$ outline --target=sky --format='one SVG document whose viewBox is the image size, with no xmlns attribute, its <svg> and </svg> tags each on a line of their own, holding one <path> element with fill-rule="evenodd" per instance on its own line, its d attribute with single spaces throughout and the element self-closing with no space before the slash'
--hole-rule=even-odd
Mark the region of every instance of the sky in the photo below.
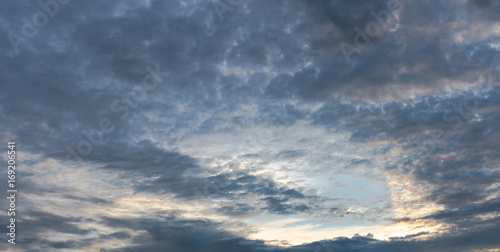
<svg viewBox="0 0 500 252">
<path fill-rule="evenodd" d="M 10 244 L 6 233 L 0 245 L 0 251 L 95 251 L 254 252 L 455 251 L 500 252 L 500 138 L 500 0 L 372 0 L 307 1 L 303 0 L 197 0 L 171 1 L 149 0 L 122 1 L 30 0 L 4 2 L 0 11 L 0 102 L 0 139 L 3 145 L 0 160 L 7 167 L 7 142 L 16 141 L 16 244 Z M 8 176 L 6 168 L 0 176 L 4 199 L 0 201 L 0 223 L 9 225 L 7 184 Z"/>
</svg>

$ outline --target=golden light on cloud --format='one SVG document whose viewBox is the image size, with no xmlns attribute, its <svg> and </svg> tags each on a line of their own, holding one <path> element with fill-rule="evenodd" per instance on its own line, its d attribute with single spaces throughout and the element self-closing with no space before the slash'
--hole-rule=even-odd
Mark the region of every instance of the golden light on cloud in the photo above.
<svg viewBox="0 0 500 252">
<path fill-rule="evenodd" d="M 263 240 L 273 245 L 281 245 L 285 244 L 292 245 L 299 245 L 305 243 L 309 243 L 314 241 L 331 239 L 335 237 L 352 237 L 357 234 L 362 235 L 372 234 L 374 239 L 386 240 L 392 237 L 404 237 L 408 235 L 412 235 L 425 232 L 429 232 L 433 236 L 443 227 L 439 225 L 428 226 L 422 220 L 417 223 L 411 223 L 377 224 L 362 226 L 344 226 L 325 228 L 318 228 L 319 225 L 306 224 L 295 226 L 288 225 L 301 220 L 299 219 L 285 219 L 281 220 L 255 224 L 259 229 L 248 238 Z M 429 237 L 429 235 L 421 235 L 414 239 L 424 239 Z"/>
</svg>

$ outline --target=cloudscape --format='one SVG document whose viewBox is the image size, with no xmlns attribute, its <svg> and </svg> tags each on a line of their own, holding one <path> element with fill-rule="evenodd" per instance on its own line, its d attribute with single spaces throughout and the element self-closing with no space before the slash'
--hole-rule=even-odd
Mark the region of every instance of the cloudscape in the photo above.
<svg viewBox="0 0 500 252">
<path fill-rule="evenodd" d="M 500 0 L 333 0 L 329 1 L 283 0 L 144 0 L 124 1 L 30 0 L 3 2 L 1 10 L 0 127 L 3 197 L 0 201 L 0 220 L 4 233 L 0 251 L 100 251 L 247 252 L 461 251 L 500 252 L 500 129 Z"/>
</svg>

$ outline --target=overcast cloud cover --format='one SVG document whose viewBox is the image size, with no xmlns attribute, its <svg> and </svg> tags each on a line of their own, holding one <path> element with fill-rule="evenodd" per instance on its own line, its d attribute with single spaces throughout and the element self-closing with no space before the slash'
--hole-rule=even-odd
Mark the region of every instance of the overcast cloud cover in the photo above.
<svg viewBox="0 0 500 252">
<path fill-rule="evenodd" d="M 173 1 L 147 0 L 125 1 L 30 0 L 3 2 L 0 14 L 2 37 L 0 41 L 0 138 L 3 144 L 16 140 L 18 197 L 16 245 L 7 243 L 7 234 L 0 244 L 0 251 L 259 251 L 322 252 L 365 251 L 500 251 L 500 138 L 500 0 L 395 0 L 387 1 L 337 0 L 333 1 L 195 0 Z M 0 201 L 0 221 L 8 226 L 8 199 Z M 6 190 L 7 170 L 0 177 Z M 2 163 L 7 164 L 7 155 L 1 154 Z"/>
</svg>

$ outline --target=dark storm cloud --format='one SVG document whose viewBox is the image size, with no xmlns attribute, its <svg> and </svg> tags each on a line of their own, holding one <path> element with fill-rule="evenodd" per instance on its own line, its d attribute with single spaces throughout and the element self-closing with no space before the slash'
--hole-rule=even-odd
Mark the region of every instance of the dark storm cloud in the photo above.
<svg viewBox="0 0 500 252">
<path fill-rule="evenodd" d="M 237 204 L 233 207 L 229 206 L 225 206 L 217 209 L 222 213 L 234 216 L 240 216 L 259 213 L 263 210 L 279 214 L 288 214 L 305 211 L 311 208 L 305 204 L 311 204 L 311 200 L 318 200 L 317 196 L 313 195 L 306 195 L 295 189 L 291 189 L 285 186 L 281 186 L 277 183 L 269 179 L 240 172 L 241 173 L 224 174 L 208 177 L 203 177 L 185 176 L 181 178 L 174 178 L 170 179 L 162 177 L 154 180 L 150 183 L 142 183 L 136 187 L 140 191 L 165 192 L 174 193 L 177 197 L 189 200 L 208 200 L 212 199 L 243 200 L 248 197 L 259 196 L 259 197 L 266 196 L 260 200 L 268 206 L 261 210 L 242 204 Z M 287 204 L 283 204 L 290 200 L 301 203 Z"/>
<path fill-rule="evenodd" d="M 100 198 L 94 197 L 87 197 L 89 198 L 84 197 L 80 197 L 72 195 L 64 195 L 63 197 L 65 198 L 74 200 L 82 202 L 81 201 L 92 203 L 95 204 L 110 204 L 111 202 Z"/>
<path fill-rule="evenodd" d="M 500 231 L 497 219 L 487 224 L 470 229 L 444 235 L 438 238 L 422 241 L 414 240 L 415 235 L 404 237 L 395 237 L 388 241 L 381 241 L 373 239 L 371 235 L 349 238 L 343 237 L 286 248 L 279 248 L 266 245 L 261 241 L 248 240 L 221 230 L 220 224 L 204 220 L 193 220 L 181 219 L 171 216 L 158 219 L 124 219 L 103 217 L 100 223 L 112 228 L 126 228 L 138 231 L 145 231 L 146 235 L 135 237 L 126 232 L 117 232 L 96 238 L 102 240 L 111 238 L 126 241 L 132 241 L 134 245 L 117 249 L 101 251 L 163 251 L 167 249 L 178 251 L 194 251 L 202 249 L 206 251 L 219 251 L 223 250 L 240 251 L 292 251 L 296 252 L 317 251 L 351 251 L 419 251 L 424 249 L 441 252 L 453 250 L 458 251 L 481 248 L 494 248 L 499 245 L 495 235 Z M 69 240 L 62 242 L 52 242 L 33 239 L 25 242 L 20 246 L 26 247 L 34 242 L 40 247 L 67 248 L 85 247 L 95 241 L 91 239 L 84 241 Z M 42 251 L 36 249 L 28 251 Z"/>
<path fill-rule="evenodd" d="M 292 248 L 288 251 L 311 251 L 315 249 L 319 246 L 321 251 L 329 251 L 328 249 L 335 251 L 414 251 L 420 251 L 427 250 L 439 252 L 454 251 L 462 251 L 473 250 L 479 248 L 496 248 L 500 244 L 493 238 L 495 233 L 499 231 L 498 219 L 493 224 L 475 228 L 464 232 L 459 232 L 447 234 L 440 237 L 422 241 L 414 240 L 412 236 L 398 238 L 394 238 L 389 241 L 381 241 L 373 239 L 368 236 L 359 236 L 351 238 L 338 238 L 332 241 L 323 241 L 295 247 Z"/>
<path fill-rule="evenodd" d="M 283 214 L 293 214 L 298 212 L 302 212 L 306 211 L 310 209 L 311 208 L 303 204 L 297 205 L 288 204 L 286 203 L 289 199 L 289 197 L 280 198 L 274 197 L 267 197 L 263 199 L 266 203 L 268 205 L 264 209 L 268 210 L 270 213 Z"/>
<path fill-rule="evenodd" d="M 120 219 L 104 217 L 102 223 L 114 227 L 124 227 L 136 230 L 145 230 L 148 234 L 147 239 L 138 240 L 136 245 L 119 249 L 105 251 L 163 251 L 167 250 L 182 251 L 194 251 L 198 250 L 209 251 L 215 251 L 226 250 L 230 248 L 236 251 L 254 251 L 267 248 L 262 241 L 254 241 L 245 239 L 226 232 L 221 229 L 219 224 L 203 220 L 185 220 L 174 217 L 163 218 L 159 220 L 149 219 L 138 219 L 134 220 L 126 219 Z"/>
<path fill-rule="evenodd" d="M 498 41 L 498 34 L 484 39 L 465 34 L 466 42 L 456 42 L 458 32 L 488 32 L 489 24 L 498 20 L 498 1 L 471 1 L 465 6 L 450 2 L 422 1 L 400 1 L 397 20 L 387 25 L 379 36 L 369 38 L 371 43 L 354 55 L 351 64 L 345 59 L 340 46 L 342 42 L 353 44 L 357 34 L 355 27 L 362 29 L 376 18 L 370 13 L 388 10 L 388 1 L 346 1 L 245 1 L 219 20 L 211 1 L 201 2 L 198 6 L 183 7 L 181 2 L 152 1 L 150 6 L 137 2 L 107 1 L 73 1 L 59 5 L 58 13 L 15 51 L 6 36 L 11 32 L 23 37 L 23 16 L 30 18 L 42 8 L 34 1 L 5 3 L 2 15 L 4 39 L 0 39 L 1 130 L 1 139 L 15 137 L 25 152 L 65 162 L 67 155 L 65 145 L 75 148 L 80 141 L 88 139 L 82 134 L 83 130 L 97 129 L 102 118 L 111 119 L 116 130 L 103 136 L 105 141 L 92 145 L 92 153 L 82 161 L 107 171 L 117 172 L 131 180 L 134 192 L 173 193 L 178 199 L 193 200 L 204 198 L 224 199 L 229 202 L 256 196 L 260 200 L 255 205 L 239 203 L 223 205 L 215 210 L 227 216 L 239 217 L 264 212 L 286 215 L 313 211 L 315 196 L 281 185 L 270 179 L 245 173 L 224 173 L 217 175 L 197 175 L 205 169 L 195 159 L 176 150 L 165 150 L 160 143 L 141 139 L 145 134 L 162 135 L 172 144 L 186 135 L 216 132 L 221 124 L 231 122 L 220 131 L 229 131 L 253 122 L 265 125 L 288 127 L 304 119 L 313 125 L 350 133 L 352 142 L 394 141 L 410 152 L 407 156 L 395 157 L 397 164 L 386 170 L 397 170 L 431 186 L 425 200 L 443 205 L 445 210 L 423 217 L 456 225 L 463 229 L 425 241 L 413 241 L 411 237 L 382 241 L 360 236 L 281 249 L 231 234 L 210 221 L 167 218 L 161 220 L 104 218 L 102 223 L 110 227 L 147 231 L 146 238 L 123 232 L 114 232 L 95 239 L 130 240 L 134 245 L 116 251 L 301 251 L 312 251 L 322 244 L 337 251 L 443 251 L 500 247 L 495 235 L 500 232 L 497 218 L 479 222 L 481 215 L 495 214 L 499 200 L 488 198 L 499 190 L 493 185 L 499 181 L 499 172 L 492 169 L 498 164 L 498 111 L 500 96 L 497 86 L 477 97 L 478 105 L 473 114 L 464 116 L 457 107 L 464 106 L 464 98 L 476 97 L 477 91 L 462 92 L 463 97 L 448 97 L 436 92 L 454 82 L 472 83 L 480 76 L 491 74 L 500 60 L 499 52 L 489 44 Z M 19 227 L 24 233 L 19 241 L 27 246 L 26 251 L 51 248 L 65 249 L 86 247 L 96 240 L 81 239 L 53 242 L 40 237 L 46 231 L 84 236 L 93 232 L 76 224 L 93 221 L 44 212 L 26 212 Z M 123 101 L 148 73 L 144 67 L 157 65 L 170 74 L 142 103 L 129 98 L 131 105 Z M 257 104 L 257 118 L 232 115 L 239 104 Z M 111 206 L 111 201 L 92 196 L 86 197 L 64 194 L 65 199 Z M 25 175 L 25 192 L 61 192 L 62 188 L 47 188 L 26 183 L 37 177 Z M 432 92 L 418 101 L 401 100 L 399 95 L 409 94 L 413 88 Z M 117 99 L 131 111 L 125 120 L 111 108 Z M 299 157 L 304 153 L 290 148 L 277 154 L 277 158 L 288 159 Z M 317 102 L 325 104 L 314 112 L 287 103 L 290 99 L 301 105 Z M 246 70 L 245 75 L 235 71 L 223 74 L 225 67 Z M 439 138 L 429 135 L 435 128 L 441 130 Z M 369 105 L 373 100 L 386 102 L 383 106 Z M 262 67 L 268 67 L 273 74 L 263 74 Z M 352 165 L 369 161 L 351 160 Z M 150 119 L 148 111 L 159 117 Z"/>
<path fill-rule="evenodd" d="M 423 249 L 440 252 L 451 251 L 449 250 L 462 251 L 480 248 L 494 248 L 499 245 L 495 236 L 499 231 L 500 226 L 496 220 L 484 225 L 453 233 L 445 234 L 440 237 L 422 241 L 414 240 L 414 238 L 426 234 L 424 233 L 402 237 L 394 237 L 387 241 L 375 240 L 371 234 L 364 236 L 358 235 L 351 238 L 343 237 L 286 248 L 280 248 L 266 245 L 261 241 L 250 240 L 239 237 L 222 230 L 220 224 L 204 220 L 193 220 L 181 219 L 171 216 L 158 219 L 123 219 L 103 217 L 101 223 L 114 228 L 126 228 L 138 231 L 145 231 L 148 235 L 142 235 L 140 239 L 124 232 L 114 233 L 100 239 L 112 237 L 123 241 L 132 240 L 134 245 L 117 249 L 102 251 L 162 251 L 166 249 L 178 251 L 196 251 L 202 249 L 206 251 L 219 251 L 223 250 L 240 251 L 291 251 L 295 252 L 318 251 L 411 251 L 422 251 Z M 51 247 L 61 247 L 70 248 L 76 241 L 69 240 L 65 242 L 51 243 Z"/>
<path fill-rule="evenodd" d="M 12 60 L 2 76 L 6 82 L 15 82 L 16 76 L 11 74 L 22 65 L 36 71 L 22 80 L 22 85 L 31 85 L 14 91 L 9 97 L 26 97 L 26 101 L 15 108 L 7 107 L 6 112 L 18 115 L 33 115 L 42 110 L 43 119 L 19 117 L 13 123 L 24 121 L 39 121 L 28 127 L 35 130 L 19 130 L 18 135 L 26 136 L 26 141 L 37 139 L 52 140 L 45 135 L 33 135 L 44 130 L 42 120 L 50 128 L 63 133 L 76 126 L 69 123 L 75 121 L 89 129 L 94 128 L 106 114 L 113 100 L 121 95 L 123 84 L 112 84 L 115 90 L 84 88 L 78 83 L 89 75 L 96 79 L 109 76 L 130 83 L 138 82 L 144 75 L 144 71 L 136 71 L 150 62 L 159 62 L 162 68 L 177 73 L 160 91 L 164 94 L 175 93 L 178 99 L 172 99 L 173 104 L 177 101 L 187 102 L 194 107 L 212 107 L 217 105 L 214 86 L 218 72 L 212 65 L 222 60 L 214 56 L 226 54 L 227 42 L 214 42 L 235 40 L 236 31 L 232 29 L 243 17 L 230 15 L 227 22 L 209 26 L 202 22 L 214 14 L 200 7 L 197 19 L 161 15 L 145 7 L 137 7 L 131 16 L 126 15 L 115 18 L 96 18 L 101 12 L 92 12 L 84 24 L 75 19 L 83 14 L 71 16 L 66 13 L 79 8 L 83 9 L 93 7 L 76 2 L 72 2 L 60 10 L 56 20 L 67 18 L 67 22 L 54 22 L 54 26 L 49 25 L 29 43 L 36 47 L 49 34 L 57 34 L 57 27 L 69 26 L 71 21 L 77 24 L 71 32 L 71 41 L 67 41 L 66 53 L 78 58 L 87 57 L 84 61 L 72 61 L 62 55 L 53 56 L 53 51 L 39 52 L 51 56 L 41 59 L 23 51 Z M 312 66 L 283 79 L 275 77 L 266 88 L 269 94 L 276 92 L 291 92 L 281 97 L 326 97 L 331 83 L 350 83 L 349 86 L 358 91 L 366 81 L 355 79 L 366 78 L 372 86 L 378 78 L 369 74 L 391 74 L 376 67 L 388 65 L 362 60 L 363 65 L 356 70 L 344 63 L 315 62 Z M 340 2 L 333 4 L 307 4 L 300 2 L 285 5 L 280 15 L 287 16 L 287 11 L 304 6 L 310 11 L 324 14 L 319 15 L 320 22 L 331 22 L 345 30 L 349 30 L 346 26 L 366 23 L 370 11 L 382 9 L 388 4 L 384 1 L 366 5 L 356 5 L 349 2 Z M 243 54 L 239 50 L 247 47 L 266 48 L 276 45 L 287 53 L 300 51 L 299 40 L 283 40 L 286 36 L 282 30 L 270 32 L 259 42 L 259 36 L 266 33 L 258 32 L 257 26 L 246 25 L 245 30 L 252 39 L 251 45 L 245 45 L 249 40 L 244 40 L 232 50 L 241 58 Z M 225 101 L 238 102 L 258 94 L 250 89 L 228 90 L 224 84 L 222 97 L 233 98 Z M 286 125 L 305 117 L 288 105 L 284 108 L 287 122 L 273 119 L 274 113 L 269 113 L 270 121 Z M 177 122 L 189 122 L 196 118 L 167 111 L 164 116 L 178 118 Z M 477 55 L 497 55 L 487 48 L 479 50 L 474 47 L 473 58 Z M 235 60 L 234 65 L 240 66 L 241 62 L 252 62 L 251 57 L 256 53 L 250 53 L 247 60 L 226 56 Z M 117 3 L 98 4 L 101 10 L 116 8 Z M 411 55 L 437 55 L 426 48 L 421 48 L 426 53 L 411 53 Z M 488 65 L 494 58 L 482 58 L 479 67 Z M 142 107 L 140 111 L 156 111 L 160 108 L 156 106 Z M 153 10 L 160 9 L 165 3 L 153 2 Z M 421 62 L 440 64 L 434 60 L 424 58 Z M 46 79 L 30 80 L 35 73 Z M 300 59 L 313 59 L 314 54 L 306 54 Z M 258 16 L 265 15 L 266 10 L 251 13 Z M 198 69 L 193 71 L 193 59 L 197 59 Z M 308 30 L 303 30 L 299 35 L 308 38 Z M 385 60 L 390 64 L 397 64 L 399 69 L 400 61 Z M 383 84 L 393 77 L 382 77 Z M 49 69 L 41 71 L 48 60 Z M 107 34 L 115 32 L 112 41 Z M 291 43 L 295 48 L 281 47 Z M 303 27 L 316 27 L 304 22 Z M 34 150 L 44 149 L 40 143 Z M 184 47 L 193 47 L 184 51 L 187 57 L 182 53 Z M 467 54 L 472 48 L 461 50 Z M 457 58 L 456 65 L 464 60 Z M 57 104 L 64 104 L 64 111 Z M 135 35 L 126 36 L 123 31 Z M 65 69 L 80 69 L 75 72 Z M 283 65 L 276 62 L 273 67 Z M 176 127 L 187 127 L 190 123 Z M 131 132 L 127 127 L 123 132 Z M 386 56 L 373 58 L 386 59 Z M 423 77 L 414 75 L 413 79 Z M 248 96 L 234 95 L 243 93 Z M 112 120 L 116 124 L 122 121 Z M 137 15 L 145 18 L 136 19 Z M 412 56 L 408 59 L 418 60 Z M 464 72 L 463 68 L 456 72 Z M 315 21 L 304 18 L 309 22 Z M 409 50 L 414 47 L 406 46 Z"/>
<path fill-rule="evenodd" d="M 478 225 L 479 223 L 486 224 L 476 218 L 478 215 L 492 213 L 496 212 L 499 206 L 500 202 L 497 198 L 480 203 L 470 203 L 466 206 L 459 208 L 444 210 L 431 215 L 425 216 L 425 219 L 430 219 L 443 220 L 447 222 L 460 224 L 462 226 Z"/>
<path fill-rule="evenodd" d="M 245 204 L 238 203 L 238 204 L 220 207 L 218 210 L 220 212 L 226 215 L 231 216 L 237 217 L 240 216 L 244 216 L 252 213 L 255 212 L 255 208 L 249 205 Z"/>
<path fill-rule="evenodd" d="M 379 40 L 362 49 L 356 56 L 356 64 L 347 64 L 339 51 L 327 54 L 333 56 L 322 60 L 317 51 L 331 51 L 332 44 L 338 45 L 343 41 L 352 44 L 356 35 L 353 30 L 356 26 L 364 31 L 364 25 L 375 19 L 369 12 L 387 11 L 386 2 L 372 1 L 378 4 L 373 6 L 369 4 L 357 5 L 351 9 L 347 3 L 341 8 L 336 4 L 319 3 L 309 4 L 307 10 L 315 13 L 314 19 L 304 18 L 302 25 L 309 30 L 297 33 L 307 37 L 312 46 L 307 55 L 313 64 L 292 74 L 281 74 L 275 77 L 267 87 L 266 94 L 276 98 L 287 98 L 296 97 L 322 100 L 331 95 L 344 95 L 357 99 L 378 99 L 382 96 L 390 95 L 393 99 L 402 94 L 387 87 L 392 86 L 399 88 L 422 88 L 439 90 L 445 81 L 451 79 L 463 81 L 472 81 L 479 73 L 491 71 L 490 67 L 498 63 L 498 52 L 487 44 L 493 40 L 460 45 L 452 43 L 456 34 L 446 29 L 432 29 L 436 22 L 443 22 L 451 25 L 462 20 L 462 7 L 457 5 L 423 1 L 416 5 L 401 0 L 397 23 L 400 28 L 395 31 L 379 36 Z M 311 28 L 317 26 L 330 24 L 342 31 L 334 37 L 328 37 L 332 31 L 326 30 L 309 35 Z M 335 18 L 341 10 L 346 17 L 343 23 L 338 23 Z M 438 9 L 448 10 L 448 15 L 444 17 Z M 365 19 L 357 20 L 353 17 L 362 17 Z M 328 43 L 318 42 L 329 39 Z M 414 20 L 419 20 L 417 25 Z M 418 71 L 413 70 L 418 66 Z"/>
<path fill-rule="evenodd" d="M 424 201 L 442 204 L 447 209 L 421 218 L 432 219 L 469 229 L 480 226 L 482 215 L 496 215 L 498 200 L 491 197 L 499 192 L 495 185 L 500 179 L 500 173 L 493 168 L 499 163 L 498 152 L 498 125 L 500 118 L 496 112 L 499 106 L 498 88 L 494 87 L 478 93 L 464 92 L 450 97 L 442 95 L 430 96 L 421 101 L 405 101 L 389 103 L 380 108 L 362 105 L 356 109 L 357 104 L 348 104 L 340 105 L 326 104 L 312 115 L 316 123 L 335 130 L 348 129 L 352 132 L 350 140 L 368 143 L 372 141 L 389 140 L 399 144 L 402 148 L 408 150 L 409 154 L 394 157 L 396 165 L 386 167 L 387 170 L 397 169 L 401 174 L 410 174 L 415 180 L 430 186 Z"/>
<path fill-rule="evenodd" d="M 431 184 L 434 186 L 433 192 L 429 195 L 430 199 L 451 208 L 462 207 L 466 208 L 475 202 L 484 200 L 497 189 L 485 189 L 494 185 L 498 181 L 500 173 L 490 168 L 498 164 L 498 144 L 497 125 L 500 119 L 497 114 L 493 112 L 498 106 L 498 92 L 496 89 L 488 94 L 488 98 L 479 100 L 478 108 L 474 112 L 479 114 L 480 120 L 467 120 L 463 118 L 459 121 L 447 122 L 439 122 L 423 126 L 419 130 L 440 130 L 438 137 L 427 136 L 420 131 L 407 133 L 417 135 L 418 141 L 409 140 L 410 144 L 418 145 L 420 151 L 411 156 L 413 163 L 409 168 L 416 178 Z M 430 140 L 429 144 L 422 144 L 423 140 Z M 459 113 L 451 114 L 459 119 Z"/>
<path fill-rule="evenodd" d="M 83 218 L 66 217 L 51 213 L 38 211 L 25 211 L 23 214 L 23 219 L 21 223 L 19 228 L 24 230 L 23 232 L 31 234 L 43 233 L 42 230 L 52 230 L 57 232 L 82 235 L 87 234 L 93 230 L 91 229 L 83 229 L 78 227 L 76 223 L 84 222 L 87 221 Z"/>
<path fill-rule="evenodd" d="M 196 199 L 224 198 L 231 200 L 242 199 L 247 196 L 254 195 L 263 195 L 282 196 L 287 198 L 310 200 L 315 196 L 306 196 L 297 190 L 282 186 L 269 179 L 243 173 L 224 173 L 219 175 L 206 177 L 184 174 L 189 171 L 196 173 L 202 169 L 195 160 L 188 156 L 162 150 L 149 141 L 143 141 L 133 145 L 129 145 L 125 148 L 118 150 L 107 148 L 98 149 L 87 160 L 99 165 L 104 169 L 122 172 L 123 176 L 138 180 L 133 184 L 136 191 L 145 191 L 157 193 L 172 193 L 177 197 L 191 200 Z M 94 203 L 106 203 L 106 201 L 98 198 L 80 199 Z M 309 208 L 302 204 L 293 208 L 301 211 Z M 80 197 L 67 196 L 71 199 L 77 199 Z M 144 179 L 155 178 L 145 182 Z"/>
<path fill-rule="evenodd" d="M 494 15 L 500 10 L 500 4 L 498 1 L 490 0 L 469 0 L 467 3 L 467 11 L 472 15 L 476 15 L 480 13 L 482 17 L 489 21 L 495 22 L 499 20 L 499 19 L 498 15 Z"/>
<path fill-rule="evenodd" d="M 494 88 L 486 92 L 475 94 L 468 92 L 464 92 L 448 97 L 444 94 L 432 96 L 427 96 L 421 100 L 405 100 L 389 103 L 379 106 L 372 106 L 361 103 L 339 104 L 332 102 L 327 103 L 312 114 L 311 118 L 315 124 L 323 125 L 328 128 L 337 130 L 342 129 L 352 131 L 351 141 L 365 141 L 385 139 L 392 139 L 407 142 L 411 144 L 422 144 L 425 140 L 432 139 L 439 142 L 444 136 L 452 137 L 464 144 L 471 141 L 478 142 L 488 138 L 484 131 L 496 131 L 495 124 L 498 119 L 493 109 L 498 107 L 498 88 Z M 471 119 L 478 113 L 483 119 L 479 122 L 471 123 Z M 441 131 L 439 138 L 432 136 L 431 131 Z M 471 139 L 464 141 L 466 137 L 471 137 Z M 418 141 L 423 142 L 412 142 L 412 139 Z M 489 111 L 484 113 L 480 111 Z"/>
<path fill-rule="evenodd" d="M 481 7 L 487 7 L 491 6 L 492 2 L 492 0 L 469 0 L 468 2 L 474 5 Z"/>
<path fill-rule="evenodd" d="M 89 245 L 90 241 L 86 239 L 69 240 L 56 242 L 48 240 L 45 234 L 50 233 L 63 234 L 77 236 L 87 235 L 96 230 L 92 228 L 83 228 L 79 227 L 79 224 L 87 225 L 92 223 L 93 220 L 82 217 L 68 217 L 52 213 L 34 210 L 30 210 L 25 208 L 25 210 L 16 212 L 21 215 L 17 217 L 16 227 L 17 231 L 16 243 L 25 251 L 43 251 L 52 248 L 81 248 Z M 2 247 L 7 243 L 1 243 L 0 248 L 7 249 L 6 247 Z"/>
</svg>

